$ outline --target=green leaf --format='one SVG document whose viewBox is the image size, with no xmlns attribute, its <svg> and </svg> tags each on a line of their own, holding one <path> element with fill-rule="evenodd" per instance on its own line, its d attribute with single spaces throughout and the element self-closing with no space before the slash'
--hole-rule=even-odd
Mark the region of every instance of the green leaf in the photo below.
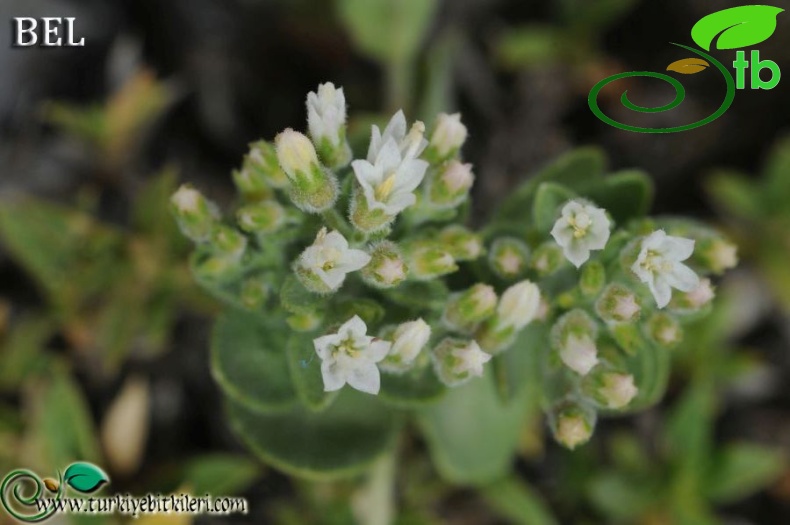
<svg viewBox="0 0 790 525">
<path fill-rule="evenodd" d="M 83 393 L 61 364 L 57 363 L 51 367 L 52 375 L 49 383 L 36 390 L 33 396 L 31 422 L 26 433 L 26 441 L 33 445 L 35 458 L 49 468 L 59 468 L 77 460 L 99 462 L 100 448 L 96 437 L 97 433 Z"/>
<path fill-rule="evenodd" d="M 379 395 L 381 399 L 395 406 L 408 408 L 420 406 L 437 401 L 445 393 L 446 389 L 438 379 L 430 366 L 425 366 L 400 375 L 381 372 L 381 387 Z"/>
<path fill-rule="evenodd" d="M 292 275 L 288 275 L 283 283 L 280 293 L 280 298 L 283 308 L 292 313 L 297 314 L 302 314 L 311 313 L 322 309 L 325 305 L 327 301 L 326 297 L 310 292 L 300 283 L 296 277 Z"/>
<path fill-rule="evenodd" d="M 520 479 L 512 476 L 482 488 L 481 493 L 484 499 L 500 517 L 507 519 L 509 523 L 524 525 L 556 525 L 558 522 L 538 493 Z"/>
<path fill-rule="evenodd" d="M 220 453 L 203 455 L 192 460 L 185 467 L 183 484 L 188 486 L 193 494 L 234 495 L 244 490 L 261 475 L 261 468 L 247 456 Z"/>
<path fill-rule="evenodd" d="M 715 456 L 708 477 L 708 481 L 705 485 L 708 495 L 718 503 L 731 503 L 744 498 L 766 487 L 777 479 L 787 466 L 786 458 L 780 451 L 751 444 L 729 444 Z"/>
<path fill-rule="evenodd" d="M 735 215 L 740 218 L 751 219 L 759 218 L 765 214 L 765 210 L 753 182 L 749 181 L 744 174 L 727 171 L 717 171 L 707 180 L 706 187 L 708 192 L 721 211 L 728 215 Z"/>
<path fill-rule="evenodd" d="M 691 36 L 695 43 L 708 52 L 714 39 L 719 36 L 715 46 L 719 49 L 736 49 L 756 45 L 768 39 L 774 32 L 776 28 L 776 17 L 785 9 L 764 5 L 745 5 L 722 10 L 703 17 L 692 27 Z"/>
<path fill-rule="evenodd" d="M 324 390 L 320 359 L 317 355 L 312 340 L 318 334 L 298 333 L 293 333 L 288 340 L 287 349 L 288 366 L 299 400 L 311 410 L 319 411 L 324 409 L 335 399 L 337 392 L 327 393 Z"/>
<path fill-rule="evenodd" d="M 328 325 L 334 323 L 342 324 L 357 315 L 365 322 L 369 329 L 373 326 L 377 325 L 385 316 L 385 311 L 383 306 L 377 302 L 371 299 L 357 297 L 334 300 L 331 307 L 327 315 L 326 321 Z"/>
<path fill-rule="evenodd" d="M 440 474 L 448 481 L 461 484 L 482 485 L 492 482 L 504 476 L 510 469 L 515 456 L 519 438 L 525 419 L 526 395 L 521 395 L 508 404 L 501 403 L 491 371 L 487 371 L 483 378 L 475 378 L 465 385 L 450 389 L 441 400 L 418 411 L 418 422 L 426 438 L 431 456 Z"/>
<path fill-rule="evenodd" d="M 503 33 L 496 45 L 497 59 L 506 67 L 512 69 L 538 67 L 552 64 L 562 58 L 568 44 L 561 30 L 550 26 L 532 25 L 515 28 Z"/>
<path fill-rule="evenodd" d="M 617 223 L 623 224 L 630 219 L 644 216 L 650 209 L 654 193 L 652 180 L 646 173 L 640 170 L 625 170 L 611 174 L 604 179 L 603 183 L 595 185 L 586 190 L 580 191 L 582 195 L 587 197 L 608 211 Z"/>
<path fill-rule="evenodd" d="M 546 182 L 539 185 L 535 197 L 533 212 L 533 223 L 538 230 L 545 233 L 550 231 L 559 216 L 562 205 L 576 196 L 575 194 L 566 188 L 557 184 Z"/>
<path fill-rule="evenodd" d="M 15 322 L 0 349 L 0 388 L 7 389 L 14 389 L 19 387 L 23 382 L 45 371 L 48 360 L 44 350 L 47 342 L 55 332 L 55 325 L 51 320 L 42 318 L 26 318 Z"/>
<path fill-rule="evenodd" d="M 650 344 L 644 345 L 645 341 L 631 340 L 634 345 L 632 349 L 635 353 L 626 357 L 626 367 L 633 375 L 639 391 L 637 395 L 627 408 L 627 412 L 634 412 L 644 410 L 658 402 L 663 396 L 667 388 L 671 363 L 670 351 L 661 346 Z M 627 338 L 629 334 L 622 336 Z"/>
<path fill-rule="evenodd" d="M 348 29 L 354 41 L 361 51 L 375 59 L 385 63 L 401 63 L 411 61 L 416 54 L 438 4 L 435 0 L 339 0 L 339 13 L 341 19 Z"/>
<path fill-rule="evenodd" d="M 384 291 L 383 294 L 391 301 L 399 305 L 409 308 L 415 308 L 419 311 L 434 310 L 443 310 L 450 292 L 443 280 L 436 279 L 429 281 L 407 281 L 395 288 Z"/>
<path fill-rule="evenodd" d="M 63 476 L 65 482 L 77 491 L 88 494 L 96 491 L 105 483 L 109 482 L 109 477 L 98 467 L 90 463 L 84 462 L 76 462 L 68 466 Z"/>
<path fill-rule="evenodd" d="M 401 421 L 399 414 L 388 409 L 374 396 L 357 392 L 349 388 L 344 388 L 334 403 L 324 412 L 311 412 L 301 407 L 296 407 L 286 412 L 266 414 L 255 412 L 231 400 L 227 406 L 231 426 L 245 444 L 265 462 L 289 474 L 310 479 L 329 479 L 353 475 L 363 470 L 393 446 Z"/>
<path fill-rule="evenodd" d="M 279 410 L 296 402 L 296 394 L 292 385 L 286 355 L 286 346 L 288 330 L 284 320 L 279 316 L 268 313 L 253 314 L 238 310 L 227 310 L 217 321 L 214 327 L 211 348 L 211 366 L 213 375 L 225 393 L 235 400 L 257 410 Z"/>
<path fill-rule="evenodd" d="M 689 471 L 695 472 L 700 482 L 708 462 L 710 449 L 712 445 L 712 425 L 715 407 L 715 398 L 711 380 L 704 378 L 699 378 L 693 383 L 686 390 L 667 421 L 664 438 L 668 453 Z"/>
<path fill-rule="evenodd" d="M 573 150 L 562 156 L 529 180 L 518 187 L 498 206 L 494 216 L 497 221 L 515 221 L 524 225 L 532 219 L 531 212 L 536 189 L 540 183 L 551 182 L 566 186 L 572 190 L 593 185 L 602 177 L 606 166 L 606 159 L 602 150 L 592 147 L 586 147 Z"/>
<path fill-rule="evenodd" d="M 624 523 L 634 523 L 660 496 L 660 491 L 655 479 L 630 477 L 619 471 L 611 470 L 605 470 L 592 478 L 587 486 L 588 496 L 593 505 L 609 517 Z"/>
</svg>

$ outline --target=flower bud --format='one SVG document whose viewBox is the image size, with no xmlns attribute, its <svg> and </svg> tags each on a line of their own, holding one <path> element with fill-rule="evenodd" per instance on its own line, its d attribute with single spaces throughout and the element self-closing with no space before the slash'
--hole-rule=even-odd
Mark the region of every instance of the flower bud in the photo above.
<svg viewBox="0 0 790 525">
<path fill-rule="evenodd" d="M 599 261 L 595 260 L 588 262 L 582 267 L 579 284 L 580 290 L 585 296 L 590 297 L 597 295 L 606 283 L 606 273 L 603 264 Z"/>
<path fill-rule="evenodd" d="M 390 288 L 396 286 L 406 279 L 408 272 L 408 268 L 400 251 L 397 245 L 389 241 L 382 241 L 374 246 L 370 252 L 371 260 L 361 271 L 361 275 L 366 283 L 377 288 Z"/>
<path fill-rule="evenodd" d="M 323 211 L 334 205 L 338 194 L 338 185 L 335 176 L 319 164 L 314 146 L 306 136 L 289 128 L 279 134 L 275 139 L 278 160 L 290 181 L 289 195 L 296 206 L 308 213 L 315 213 Z"/>
<path fill-rule="evenodd" d="M 587 313 L 579 309 L 575 309 L 562 316 L 553 326 L 551 334 L 552 344 L 557 350 L 563 364 L 578 374 L 583 376 L 588 374 L 598 362 L 598 352 L 595 342 L 597 335 L 597 329 L 594 321 Z"/>
<path fill-rule="evenodd" d="M 648 337 L 655 342 L 668 348 L 672 348 L 681 342 L 683 338 L 683 330 L 678 321 L 674 317 L 662 312 L 660 312 L 653 315 L 648 321 L 645 327 Z"/>
<path fill-rule="evenodd" d="M 271 197 L 270 188 L 286 188 L 289 184 L 287 176 L 280 166 L 274 146 L 269 142 L 261 140 L 251 144 L 249 153 L 245 156 L 241 170 L 234 172 L 233 176 L 236 187 L 246 200 L 253 201 Z"/>
<path fill-rule="evenodd" d="M 208 240 L 219 214 L 215 205 L 203 197 L 199 191 L 188 185 L 182 185 L 172 196 L 170 200 L 172 212 L 182 233 L 195 242 L 199 243 Z"/>
<path fill-rule="evenodd" d="M 310 92 L 307 97 L 308 127 L 312 141 L 317 146 L 319 155 L 324 163 L 333 169 L 345 166 L 350 162 L 352 155 L 351 150 L 346 140 L 346 102 L 342 88 L 337 88 L 331 83 L 320 84 L 316 92 Z"/>
<path fill-rule="evenodd" d="M 689 292 L 682 293 L 678 293 L 674 295 L 670 304 L 673 310 L 683 312 L 695 312 L 707 305 L 711 303 L 715 295 L 710 279 L 702 278 L 697 287 Z"/>
<path fill-rule="evenodd" d="M 242 285 L 241 292 L 241 301 L 247 309 L 259 309 L 266 301 L 269 295 L 269 288 L 266 282 L 262 279 L 258 277 L 252 277 L 245 280 Z"/>
<path fill-rule="evenodd" d="M 241 270 L 237 260 L 222 254 L 205 254 L 193 264 L 195 276 L 198 282 L 229 282 L 238 279 Z"/>
<path fill-rule="evenodd" d="M 614 409 L 621 409 L 627 406 L 637 394 L 638 390 L 634 383 L 634 379 L 633 375 L 611 372 L 604 373 L 600 380 L 600 385 L 596 391 L 596 396 L 607 408 Z"/>
<path fill-rule="evenodd" d="M 529 258 L 529 248 L 524 242 L 514 237 L 500 237 L 494 241 L 489 251 L 489 264 L 496 274 L 503 279 L 515 279 L 521 276 L 526 269 Z"/>
<path fill-rule="evenodd" d="M 430 242 L 422 241 L 412 243 L 406 247 L 408 264 L 411 276 L 418 280 L 428 280 L 457 271 L 458 267 L 453 257 L 444 247 Z"/>
<path fill-rule="evenodd" d="M 319 328 L 323 320 L 321 313 L 313 311 L 303 312 L 293 314 L 286 318 L 287 323 L 291 329 L 297 332 L 312 332 Z"/>
<path fill-rule="evenodd" d="M 540 291 L 536 285 L 528 280 L 524 280 L 506 289 L 500 299 L 494 316 L 487 319 L 478 329 L 475 334 L 475 338 L 485 351 L 494 354 L 503 351 L 512 345 L 518 332 L 535 319 L 541 304 Z"/>
<path fill-rule="evenodd" d="M 552 430 L 555 440 L 567 448 L 573 450 L 579 445 L 586 443 L 592 436 L 596 421 L 596 414 L 591 410 L 586 410 L 579 406 L 573 405 L 569 405 L 559 410 L 550 420 Z"/>
<path fill-rule="evenodd" d="M 435 128 L 430 139 L 429 146 L 425 155 L 432 163 L 438 163 L 456 155 L 464 143 L 467 137 L 467 128 L 461 121 L 461 116 L 459 112 L 451 115 L 442 113 L 438 116 Z"/>
<path fill-rule="evenodd" d="M 286 213 L 284 209 L 277 201 L 270 200 L 260 202 L 244 206 L 237 211 L 237 222 L 242 230 L 249 233 L 271 233 L 277 231 L 285 223 Z"/>
<path fill-rule="evenodd" d="M 439 239 L 450 252 L 455 260 L 460 261 L 471 261 L 476 259 L 483 254 L 484 249 L 481 237 L 477 234 L 460 225 L 452 225 L 443 229 L 439 234 Z"/>
<path fill-rule="evenodd" d="M 439 173 L 435 174 L 430 180 L 428 194 L 431 205 L 436 208 L 447 209 L 456 207 L 466 200 L 475 178 L 472 172 L 472 165 L 463 163 L 453 160 L 441 167 Z"/>
<path fill-rule="evenodd" d="M 451 296 L 444 312 L 444 321 L 452 329 L 463 332 L 469 332 L 478 324 L 494 314 L 497 304 L 497 295 L 493 287 L 485 284 L 479 283 L 464 291 Z"/>
<path fill-rule="evenodd" d="M 481 350 L 477 343 L 473 340 L 465 340 L 453 338 L 444 338 L 433 351 L 432 356 L 435 371 L 440 380 L 447 386 L 457 386 L 467 382 L 473 377 L 483 375 L 483 365 L 491 359 L 491 355 Z"/>
<path fill-rule="evenodd" d="M 733 268 L 738 264 L 737 246 L 719 237 L 712 237 L 698 240 L 695 248 L 694 259 L 700 262 L 709 271 L 717 275 L 721 275 L 725 270 Z"/>
<path fill-rule="evenodd" d="M 561 268 L 565 263 L 565 259 L 562 248 L 554 242 L 548 242 L 539 246 L 533 253 L 531 261 L 531 267 L 542 277 L 552 274 Z"/>
<path fill-rule="evenodd" d="M 379 364 L 380 369 L 388 372 L 397 373 L 402 373 L 410 369 L 413 365 L 419 354 L 430 338 L 431 332 L 431 327 L 421 318 L 416 320 L 400 324 L 394 331 L 391 337 L 393 342 L 387 357 Z"/>
<path fill-rule="evenodd" d="M 606 322 L 630 322 L 636 320 L 639 316 L 641 309 L 639 302 L 635 294 L 625 286 L 617 283 L 611 283 L 604 291 L 596 302 L 595 307 L 597 315 Z M 586 266 L 588 267 L 593 263 L 590 263 Z"/>
<path fill-rule="evenodd" d="M 209 243 L 213 252 L 226 258 L 230 262 L 238 262 L 243 255 L 247 246 L 247 238 L 235 229 L 221 224 L 216 224 L 212 230 Z"/>
<path fill-rule="evenodd" d="M 356 229 L 364 233 L 369 234 L 377 233 L 386 229 L 394 220 L 396 216 L 387 214 L 383 209 L 377 208 L 371 209 L 362 189 L 359 185 L 355 185 L 351 201 L 349 215 L 349 220 Z"/>
</svg>

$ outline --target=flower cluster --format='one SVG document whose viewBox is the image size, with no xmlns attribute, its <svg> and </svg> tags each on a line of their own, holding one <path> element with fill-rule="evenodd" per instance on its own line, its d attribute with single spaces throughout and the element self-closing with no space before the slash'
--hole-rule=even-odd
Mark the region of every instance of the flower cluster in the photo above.
<svg viewBox="0 0 790 525">
<path fill-rule="evenodd" d="M 307 96 L 307 133 L 286 129 L 270 141 L 255 141 L 233 179 L 241 199 L 230 222 L 222 217 L 218 207 L 188 185 L 173 194 L 171 210 L 183 232 L 198 245 L 190 264 L 199 283 L 238 312 L 248 312 L 287 332 L 281 338 L 300 359 L 288 358 L 293 391 L 320 380 L 326 394 L 347 387 L 406 405 L 428 392 L 437 393 L 475 381 L 497 382 L 499 392 L 518 388 L 522 379 L 507 379 L 522 372 L 525 357 L 539 370 L 551 428 L 559 442 L 572 449 L 590 439 L 599 413 L 642 407 L 655 400 L 658 381 L 645 380 L 643 361 L 680 344 L 684 323 L 706 313 L 715 293 L 710 277 L 735 264 L 735 248 L 715 232 L 687 221 L 655 221 L 601 207 L 598 193 L 548 182 L 515 192 L 499 217 L 478 231 L 466 226 L 469 196 L 475 177 L 472 165 L 460 158 L 467 131 L 459 114 L 440 114 L 430 128 L 420 121 L 409 123 L 400 110 L 382 127 L 371 127 L 366 154 L 355 157 L 348 134 L 344 91 L 328 82 Z M 312 399 L 317 393 L 308 390 L 300 399 Z"/>
</svg>

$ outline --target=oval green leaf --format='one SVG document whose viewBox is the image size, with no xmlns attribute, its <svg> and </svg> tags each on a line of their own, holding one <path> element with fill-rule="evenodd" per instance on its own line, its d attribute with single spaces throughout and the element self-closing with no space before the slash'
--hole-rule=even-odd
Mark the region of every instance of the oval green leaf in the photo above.
<svg viewBox="0 0 790 525">
<path fill-rule="evenodd" d="M 265 462 L 289 474 L 310 479 L 331 479 L 353 475 L 365 469 L 374 461 L 393 447 L 401 422 L 401 416 L 396 412 L 388 409 L 374 396 L 357 392 L 347 387 L 342 389 L 336 401 L 323 412 L 312 412 L 299 406 L 287 412 L 266 414 L 253 411 L 231 400 L 228 406 L 228 414 L 232 428 L 246 445 Z"/>
<path fill-rule="evenodd" d="M 109 477 L 98 467 L 90 463 L 84 462 L 77 462 L 71 464 L 66 470 L 64 474 L 64 481 L 75 490 L 84 493 L 90 493 L 94 492 L 105 483 L 109 482 Z"/>
<path fill-rule="evenodd" d="M 713 13 L 704 17 L 697 22 L 692 29 L 691 36 L 695 43 L 703 49 L 709 51 L 714 40 L 718 36 L 716 43 L 716 49 L 736 49 L 756 45 L 768 39 L 774 32 L 776 28 L 776 16 L 785 10 L 777 7 L 762 5 L 747 5 L 730 8 Z"/>
<path fill-rule="evenodd" d="M 211 368 L 214 377 L 224 392 L 229 396 L 255 410 L 281 410 L 296 401 L 296 395 L 291 381 L 286 353 L 287 336 L 290 331 L 281 316 L 261 313 L 255 314 L 244 311 L 231 309 L 225 312 L 217 321 L 214 328 L 211 347 Z"/>
</svg>

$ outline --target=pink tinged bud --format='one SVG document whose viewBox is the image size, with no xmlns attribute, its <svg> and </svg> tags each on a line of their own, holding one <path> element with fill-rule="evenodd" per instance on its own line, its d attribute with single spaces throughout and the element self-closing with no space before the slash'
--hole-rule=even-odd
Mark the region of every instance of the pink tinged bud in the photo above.
<svg viewBox="0 0 790 525">
<path fill-rule="evenodd" d="M 463 145 L 467 137 L 467 128 L 461 121 L 461 117 L 460 113 L 450 114 L 443 113 L 438 116 L 435 128 L 430 140 L 430 145 L 432 156 L 439 160 L 443 160 L 455 154 Z"/>
<path fill-rule="evenodd" d="M 602 386 L 598 389 L 598 393 L 605 402 L 607 407 L 611 409 L 620 409 L 626 407 L 638 393 L 638 390 L 634 383 L 633 375 L 616 373 L 608 373 L 603 376 L 602 382 Z"/>
<path fill-rule="evenodd" d="M 557 415 L 553 425 L 554 437 L 561 444 L 567 448 L 573 450 L 578 446 L 587 442 L 591 438 L 595 424 L 595 414 L 588 414 L 580 408 L 570 407 L 563 410 Z"/>
<path fill-rule="evenodd" d="M 707 304 L 714 298 L 715 294 L 709 279 L 701 279 L 699 286 L 687 294 L 686 297 L 692 307 L 699 308 Z"/>
</svg>

